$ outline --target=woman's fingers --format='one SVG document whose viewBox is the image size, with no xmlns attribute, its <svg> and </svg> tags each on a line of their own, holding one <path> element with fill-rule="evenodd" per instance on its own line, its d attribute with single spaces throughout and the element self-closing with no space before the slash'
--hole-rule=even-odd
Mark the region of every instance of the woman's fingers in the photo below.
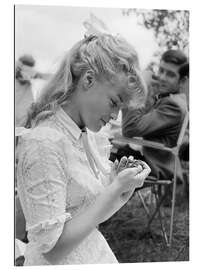
<svg viewBox="0 0 203 270">
<path fill-rule="evenodd" d="M 151 169 L 146 162 L 142 161 L 143 170 L 144 169 L 149 171 L 150 174 L 151 170 Z"/>
<path fill-rule="evenodd" d="M 117 170 L 119 163 L 120 162 L 116 159 L 111 165 L 111 170 L 109 178 L 110 177 L 109 179 L 111 183 L 112 182 L 114 178 L 115 178 L 117 174 Z"/>
<path fill-rule="evenodd" d="M 129 156 L 127 159 L 126 166 L 126 168 L 133 167 L 132 165 L 134 160 L 134 157 L 133 156 Z"/>
<path fill-rule="evenodd" d="M 126 168 L 124 171 L 123 169 L 120 173 L 119 171 L 118 175 L 121 179 L 122 178 L 126 177 L 127 178 L 133 178 L 142 171 L 142 168 L 139 164 L 139 166 L 131 168 Z"/>
<path fill-rule="evenodd" d="M 117 175 L 118 173 L 121 178 L 124 178 L 124 174 L 126 178 L 132 178 L 136 181 L 138 181 L 138 186 L 142 186 L 145 178 L 148 176 L 151 171 L 150 167 L 143 161 L 141 160 L 134 160 L 133 156 L 129 156 L 128 158 L 125 156 L 121 158 L 120 162 L 116 161 L 113 166 L 113 167 Z M 120 173 L 123 171 L 125 171 L 124 173 Z"/>
<path fill-rule="evenodd" d="M 117 171 L 116 184 L 117 182 L 119 188 L 122 192 L 126 192 L 132 190 L 136 188 L 142 187 L 145 179 L 149 174 L 151 170 L 147 164 L 145 162 L 141 161 L 136 161 L 132 158 L 129 158 L 123 157 L 118 165 L 119 166 L 115 165 L 116 168 L 117 166 Z"/>
<path fill-rule="evenodd" d="M 144 167 L 142 167 L 142 171 L 140 171 L 137 175 L 136 174 L 134 178 L 136 182 L 136 187 L 142 187 L 144 183 L 144 181 L 150 173 L 151 171 L 150 167 L 145 163 L 141 165 Z M 141 166 L 140 164 L 139 166 Z"/>
<path fill-rule="evenodd" d="M 139 161 L 141 166 L 142 166 L 143 170 L 143 173 L 147 175 L 148 176 L 151 171 L 151 169 L 146 162 L 142 161 Z"/>
<path fill-rule="evenodd" d="M 126 156 L 125 156 L 123 157 L 122 157 L 119 164 L 117 169 L 117 173 L 118 173 L 127 167 L 126 166 L 128 160 Z"/>
<path fill-rule="evenodd" d="M 136 175 L 140 173 L 142 169 L 141 166 L 136 166 L 138 167 L 131 168 L 127 168 L 118 173 L 117 179 L 117 183 L 118 183 L 122 192 L 128 191 L 135 188 L 137 184 L 135 183 L 137 182 Z M 140 183 L 139 184 L 140 186 Z"/>
<path fill-rule="evenodd" d="M 119 163 L 120 162 L 116 159 L 112 165 L 112 167 L 111 167 L 113 172 L 116 172 L 118 168 Z"/>
</svg>

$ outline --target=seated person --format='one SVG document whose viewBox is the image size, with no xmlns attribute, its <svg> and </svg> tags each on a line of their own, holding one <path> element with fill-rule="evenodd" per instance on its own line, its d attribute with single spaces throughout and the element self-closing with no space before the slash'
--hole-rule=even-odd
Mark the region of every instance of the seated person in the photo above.
<svg viewBox="0 0 203 270">
<path fill-rule="evenodd" d="M 172 147 L 176 145 L 177 140 L 187 108 L 186 96 L 180 92 L 180 87 L 182 78 L 180 72 L 180 66 L 188 62 L 187 58 L 184 53 L 178 50 L 167 50 L 162 56 L 160 61 L 158 74 L 159 92 L 155 97 L 154 104 L 151 101 L 151 106 L 147 106 L 142 110 L 131 110 L 123 109 L 122 114 L 122 131 L 124 136 L 129 137 L 143 137 L 144 139 L 162 143 L 168 147 Z M 174 160 L 171 153 L 147 147 L 143 147 L 143 154 L 152 170 L 152 174 L 160 179 L 162 178 L 169 179 L 173 176 L 174 168 Z M 180 163 L 178 164 L 177 175 L 178 179 L 182 181 L 182 172 Z"/>
<path fill-rule="evenodd" d="M 34 101 L 34 99 L 32 91 L 32 86 L 31 81 L 33 72 L 33 68 L 35 64 L 35 61 L 31 55 L 25 55 L 21 57 L 20 57 L 16 64 L 15 77 L 15 126 L 18 126 L 16 127 L 22 126 L 24 121 L 26 117 L 27 111 L 30 106 Z"/>
</svg>

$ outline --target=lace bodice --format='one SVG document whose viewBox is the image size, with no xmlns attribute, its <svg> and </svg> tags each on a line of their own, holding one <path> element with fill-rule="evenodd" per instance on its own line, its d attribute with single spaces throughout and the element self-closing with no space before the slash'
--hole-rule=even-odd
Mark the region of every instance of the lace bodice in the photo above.
<svg viewBox="0 0 203 270">
<path fill-rule="evenodd" d="M 25 217 L 29 243 L 25 255 L 25 265 L 37 265 L 48 264 L 43 255 L 43 253 L 51 250 L 59 238 L 63 230 L 64 223 L 75 216 L 84 207 L 93 202 L 98 194 L 102 192 L 107 184 L 109 178 L 108 174 L 110 167 L 108 163 L 108 151 L 103 151 L 109 147 L 109 143 L 105 143 L 105 147 L 101 148 L 97 148 L 97 142 L 105 141 L 104 137 L 96 138 L 92 134 L 88 134 L 89 142 L 94 150 L 94 154 L 101 161 L 102 165 L 105 169 L 105 174 L 98 169 L 98 174 L 97 179 L 94 173 L 87 158 L 86 152 L 81 137 L 81 131 L 76 125 L 65 113 L 61 108 L 55 114 L 22 136 L 18 149 L 17 185 L 20 199 Z M 93 232 L 69 254 L 59 264 L 97 263 L 107 263 L 116 262 L 114 255 L 100 232 L 96 228 Z"/>
</svg>

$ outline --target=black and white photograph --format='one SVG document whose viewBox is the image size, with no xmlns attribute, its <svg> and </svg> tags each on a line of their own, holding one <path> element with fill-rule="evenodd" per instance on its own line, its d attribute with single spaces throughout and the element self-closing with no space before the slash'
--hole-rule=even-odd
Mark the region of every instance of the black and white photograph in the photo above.
<svg viewBox="0 0 203 270">
<path fill-rule="evenodd" d="M 105 7 L 86 6 L 17 4 L 13 5 L 14 13 L 14 200 L 14 266 L 76 265 L 131 264 L 150 262 L 190 262 L 190 217 L 189 213 L 190 197 L 190 127 L 189 123 L 190 115 L 190 10 L 184 7 L 180 9 L 150 8 L 138 8 L 135 1 L 134 7 Z"/>
</svg>

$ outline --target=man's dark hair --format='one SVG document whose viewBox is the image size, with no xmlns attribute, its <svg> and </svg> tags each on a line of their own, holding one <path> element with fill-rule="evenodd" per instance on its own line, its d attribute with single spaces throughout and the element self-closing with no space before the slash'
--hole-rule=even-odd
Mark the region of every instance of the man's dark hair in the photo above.
<svg viewBox="0 0 203 270">
<path fill-rule="evenodd" d="M 188 61 L 186 55 L 180 50 L 169 50 L 164 53 L 163 54 L 161 58 L 161 60 L 162 60 L 168 63 L 172 63 L 177 65 L 181 65 L 187 62 Z"/>
<path fill-rule="evenodd" d="M 179 72 L 180 76 L 180 80 L 181 79 L 186 76 L 187 76 L 187 71 L 189 75 L 189 68 L 188 59 L 184 53 L 180 50 L 174 50 L 170 49 L 172 50 L 168 50 L 164 53 L 163 54 L 161 58 L 164 62 L 171 63 L 180 66 Z M 188 72 L 187 70 L 188 68 Z"/>
<path fill-rule="evenodd" d="M 179 70 L 180 78 L 181 79 L 185 78 L 185 77 L 189 78 L 189 63 L 188 62 L 182 65 L 181 66 Z"/>
</svg>

